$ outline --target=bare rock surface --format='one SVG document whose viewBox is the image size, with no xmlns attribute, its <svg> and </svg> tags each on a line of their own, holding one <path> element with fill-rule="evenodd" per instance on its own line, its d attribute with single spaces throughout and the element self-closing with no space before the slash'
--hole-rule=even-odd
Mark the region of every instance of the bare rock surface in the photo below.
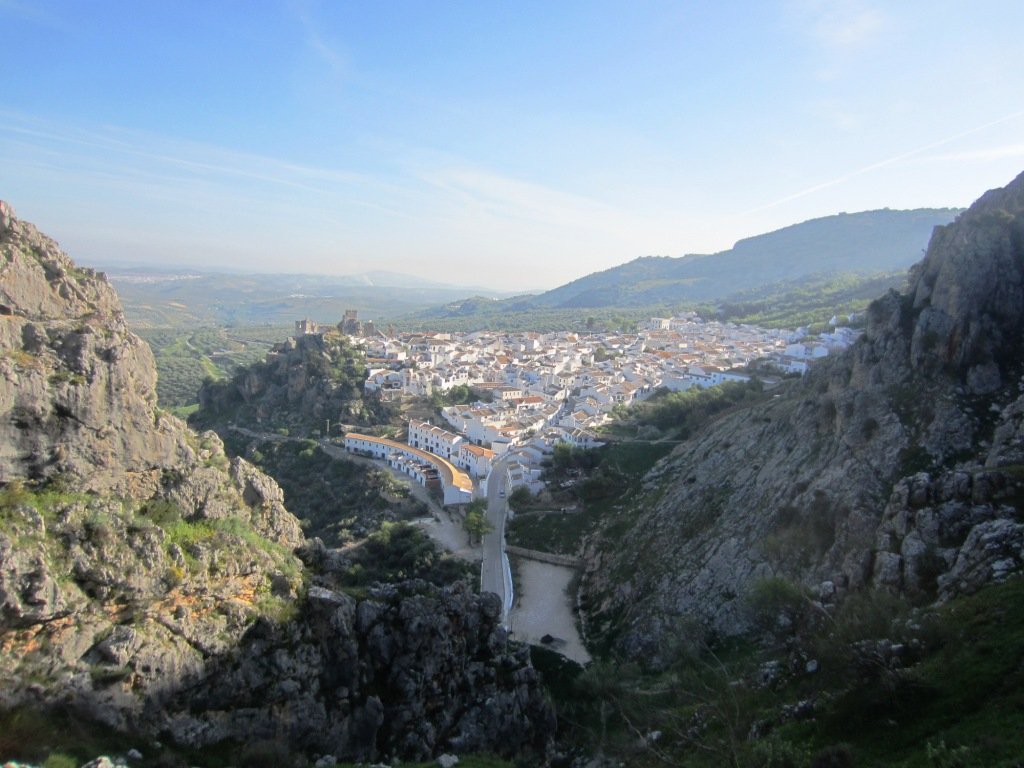
<svg viewBox="0 0 1024 768">
<path fill-rule="evenodd" d="M 0 317 L 0 483 L 18 479 L 40 480 L 62 474 L 74 477 L 79 487 L 131 495 L 150 495 L 157 489 L 162 469 L 195 463 L 183 424 L 156 409 L 156 368 L 148 346 L 128 330 L 116 295 L 102 274 L 76 267 L 54 242 L 37 231 L 34 226 L 14 218 L 8 206 L 0 242 L 0 302 L 6 311 Z"/>
</svg>

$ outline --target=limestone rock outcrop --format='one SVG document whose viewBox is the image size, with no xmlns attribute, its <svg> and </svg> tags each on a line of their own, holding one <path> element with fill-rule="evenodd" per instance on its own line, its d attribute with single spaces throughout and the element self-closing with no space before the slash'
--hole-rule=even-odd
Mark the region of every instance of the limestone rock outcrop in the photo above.
<svg viewBox="0 0 1024 768">
<path fill-rule="evenodd" d="M 127 329 L 116 295 L 101 273 L 76 267 L 52 240 L 40 234 L 32 225 L 16 219 L 6 204 L 0 240 L 0 432 L 0 483 L 18 479 L 41 480 L 67 474 L 81 488 L 137 496 L 152 495 L 158 488 L 162 469 L 196 463 L 182 424 L 156 408 L 156 366 L 148 346 Z"/>
<path fill-rule="evenodd" d="M 286 511 L 278 485 L 240 459 L 229 460 L 216 433 L 195 434 L 181 421 L 157 408 L 155 364 L 149 347 L 127 329 L 118 299 L 102 274 L 76 266 L 51 239 L 16 218 L 6 202 L 0 206 L 0 582 L 1 703 L 70 706 L 120 728 L 139 726 L 146 711 L 160 706 L 167 693 L 235 643 L 270 602 L 295 598 L 301 586 L 301 564 L 291 551 L 305 542 L 298 521 Z"/>
<path fill-rule="evenodd" d="M 233 653 L 220 659 L 207 678 L 187 691 L 187 707 L 178 708 L 168 727 L 182 740 L 199 745 L 233 738 L 270 739 L 278 738 L 283 718 L 288 723 L 289 739 L 319 753 L 344 755 L 356 760 L 428 760 L 442 749 L 461 753 L 484 751 L 543 754 L 554 727 L 553 713 L 544 698 L 526 648 L 511 651 L 500 623 L 500 606 L 494 594 L 472 595 L 462 582 L 440 590 L 418 581 L 374 589 L 361 601 L 322 586 L 312 586 L 303 620 L 277 625 L 265 621 L 254 626 Z"/>
<path fill-rule="evenodd" d="M 1022 401 L 1024 362 L 1024 174 L 1004 189 L 989 192 L 953 223 L 936 229 L 923 261 L 913 268 L 907 294 L 890 293 L 870 306 L 865 336 L 844 354 L 816 365 L 803 380 L 778 389 L 764 403 L 720 418 L 656 465 L 632 507 L 589 541 L 582 599 L 590 633 L 603 637 L 632 658 L 643 658 L 656 667 L 669 662 L 678 633 L 698 627 L 713 635 L 741 633 L 750 627 L 748 595 L 759 580 L 779 575 L 813 588 L 828 582 L 839 600 L 850 591 L 879 587 L 905 593 L 917 599 L 944 598 L 1020 570 L 1024 554 L 1019 550 L 1022 494 Z"/>
</svg>

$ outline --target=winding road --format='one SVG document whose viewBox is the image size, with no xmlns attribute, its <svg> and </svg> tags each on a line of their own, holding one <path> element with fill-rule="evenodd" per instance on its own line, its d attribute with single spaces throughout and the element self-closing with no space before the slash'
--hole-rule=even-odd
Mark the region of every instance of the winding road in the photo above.
<svg viewBox="0 0 1024 768">
<path fill-rule="evenodd" d="M 514 597 L 510 565 L 505 548 L 504 532 L 505 520 L 508 512 L 507 499 L 508 492 L 506 459 L 495 460 L 488 481 L 488 504 L 486 517 L 492 530 L 482 538 L 481 590 L 496 593 L 502 601 L 502 622 L 505 629 L 509 629 L 509 616 Z M 326 454 L 334 458 L 366 462 L 387 467 L 383 462 L 354 456 L 340 446 L 333 443 L 328 439 L 320 439 L 319 446 Z M 233 425 L 233 431 L 258 439 L 286 441 L 300 439 L 282 436 L 277 434 L 257 432 Z M 439 518 L 442 511 L 421 486 L 414 482 L 408 482 L 413 493 L 424 500 Z M 464 556 L 465 552 L 461 551 L 457 553 Z M 400 479 L 408 479 L 399 474 Z"/>
<path fill-rule="evenodd" d="M 505 530 L 505 521 L 508 510 L 507 503 L 507 474 L 506 459 L 499 459 L 494 462 L 488 481 L 488 504 L 486 518 L 493 529 L 482 538 L 481 590 L 493 592 L 501 598 L 503 608 L 502 613 L 502 621 L 507 630 L 509 626 L 509 613 L 514 599 L 510 566 L 504 545 Z"/>
</svg>

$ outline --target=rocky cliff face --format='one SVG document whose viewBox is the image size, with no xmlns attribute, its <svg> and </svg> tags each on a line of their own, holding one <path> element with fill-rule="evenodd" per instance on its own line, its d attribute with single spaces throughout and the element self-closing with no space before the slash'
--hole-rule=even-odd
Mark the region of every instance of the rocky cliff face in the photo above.
<svg viewBox="0 0 1024 768">
<path fill-rule="evenodd" d="M 253 429 L 266 430 L 284 428 L 303 434 L 324 430 L 327 422 L 356 424 L 379 423 L 387 420 L 386 407 L 378 400 L 363 398 L 363 384 L 366 374 L 361 351 L 354 349 L 340 333 L 329 330 L 321 334 L 309 334 L 291 338 L 273 348 L 265 360 L 241 370 L 229 381 L 204 383 L 199 393 L 201 411 L 194 417 L 195 423 L 207 426 L 218 426 L 228 422 L 243 424 Z"/>
<path fill-rule="evenodd" d="M 4 313 L 0 318 L 0 483 L 19 478 L 39 480 L 66 473 L 84 488 L 147 496 L 158 488 L 161 469 L 196 462 L 181 425 L 156 410 L 155 367 L 149 348 L 127 330 L 115 294 L 102 276 L 74 266 L 55 244 L 29 224 L 17 220 L 6 207 L 0 221 L 0 301 Z"/>
<path fill-rule="evenodd" d="M 554 726 L 529 660 L 509 649 L 492 604 L 457 587 L 446 591 L 421 585 L 379 591 L 360 602 L 335 589 L 330 563 L 343 568 L 347 559 L 313 547 L 310 571 L 293 552 L 306 543 L 275 482 L 243 459 L 228 459 L 215 432 L 195 433 L 156 407 L 154 363 L 148 347 L 127 330 L 116 296 L 101 275 L 78 268 L 48 239 L 0 204 L 0 707 L 58 708 L 122 729 L 196 746 L 227 740 L 275 739 L 286 749 L 316 748 L 342 757 L 429 756 L 437 749 L 483 749 L 507 753 L 546 745 Z"/>
<path fill-rule="evenodd" d="M 673 637 L 694 624 L 716 634 L 735 634 L 749 628 L 748 596 L 758 580 L 779 575 L 807 585 L 825 602 L 841 600 L 848 591 L 882 587 L 922 600 L 947 597 L 1017 571 L 1024 560 L 1024 529 L 1020 526 L 1024 344 L 1024 175 L 1004 189 L 989 192 L 951 225 L 936 228 L 924 260 L 912 270 L 910 292 L 886 296 L 871 306 L 866 336 L 844 356 L 826 361 L 758 408 L 726 415 L 664 460 L 648 476 L 643 496 L 635 500 L 627 529 L 617 520 L 590 542 L 583 594 L 591 630 L 632 656 L 663 665 L 672 655 Z"/>
<path fill-rule="evenodd" d="M 290 552 L 304 541 L 298 521 L 285 510 L 278 485 L 243 460 L 229 461 L 215 433 L 197 434 L 156 406 L 154 361 L 147 346 L 127 330 L 116 295 L 100 274 L 76 267 L 57 245 L 0 203 L 0 481 L 0 633 L 5 651 L 0 669 L 4 704 L 37 700 L 81 707 L 121 728 L 138 723 L 143 711 L 162 702 L 166 691 L 202 669 L 206 660 L 232 646 L 270 600 L 294 598 L 301 586 L 300 563 Z"/>
<path fill-rule="evenodd" d="M 333 552 L 313 546 L 304 553 L 318 571 L 317 584 L 309 589 L 308 607 L 302 620 L 281 624 L 263 621 L 254 626 L 234 652 L 220 658 L 210 675 L 182 695 L 182 705 L 166 726 L 180 740 L 195 744 L 215 743 L 226 738 L 260 740 L 284 739 L 320 754 L 342 755 L 355 760 L 385 759 L 427 760 L 440 751 L 543 755 L 554 728 L 553 713 L 542 692 L 526 648 L 510 649 L 500 622 L 500 603 L 493 594 L 473 595 L 462 582 L 440 590 L 420 581 L 371 589 L 366 599 L 358 601 L 330 587 Z"/>
</svg>

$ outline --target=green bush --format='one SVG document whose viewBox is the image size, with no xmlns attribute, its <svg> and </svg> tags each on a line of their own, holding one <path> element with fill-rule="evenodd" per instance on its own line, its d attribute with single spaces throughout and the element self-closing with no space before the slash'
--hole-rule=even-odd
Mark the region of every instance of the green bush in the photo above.
<svg viewBox="0 0 1024 768">
<path fill-rule="evenodd" d="M 523 486 L 519 486 L 512 491 L 508 498 L 508 505 L 515 513 L 523 510 L 530 506 L 533 502 L 534 498 L 527 487 Z"/>
<path fill-rule="evenodd" d="M 395 485 L 386 471 L 368 467 L 364 464 L 328 456 L 314 442 L 268 441 L 253 447 L 250 442 L 228 433 L 225 440 L 226 449 L 233 454 L 242 454 L 249 449 L 248 458 L 278 482 L 284 493 L 286 507 L 301 520 L 304 534 L 309 537 L 319 537 L 330 546 L 340 546 L 367 535 L 385 521 L 417 516 L 422 512 L 420 504 L 411 498 L 399 498 L 389 502 L 382 494 L 401 497 L 407 493 L 395 491 Z"/>
<path fill-rule="evenodd" d="M 486 518 L 487 504 L 486 499 L 476 499 L 466 506 L 464 515 L 463 526 L 470 537 L 478 540 L 494 529 Z"/>
<path fill-rule="evenodd" d="M 342 577 L 344 585 L 354 587 L 367 586 L 379 582 L 393 582 L 411 579 L 421 579 L 437 585 L 448 584 L 458 580 L 469 579 L 476 584 L 477 568 L 439 549 L 421 530 L 405 523 L 383 523 L 379 530 L 348 552 L 354 566 Z"/>
<path fill-rule="evenodd" d="M 944 740 L 934 744 L 928 742 L 926 746 L 926 754 L 930 768 L 976 768 L 981 768 L 984 764 L 973 758 L 971 749 L 964 745 L 957 747 L 948 747 Z"/>
<path fill-rule="evenodd" d="M 286 768 L 294 763 L 291 754 L 286 744 L 275 740 L 261 740 L 246 744 L 240 751 L 238 758 L 240 768 Z"/>
<path fill-rule="evenodd" d="M 873 590 L 849 595 L 832 615 L 831 621 L 823 622 L 809 644 L 814 655 L 820 661 L 822 674 L 837 682 L 850 682 L 860 680 L 876 680 L 880 674 L 887 674 L 887 670 L 878 667 L 870 654 L 864 654 L 858 650 L 858 643 L 886 638 L 901 639 L 902 630 L 899 626 L 909 610 L 905 601 L 883 590 Z"/>
<path fill-rule="evenodd" d="M 716 415 L 739 404 L 753 402 L 763 397 L 763 387 L 757 379 L 745 383 L 729 382 L 706 389 L 694 389 L 678 392 L 671 392 L 665 389 L 658 390 L 647 401 L 634 405 L 627 410 L 624 420 L 638 428 L 652 426 L 666 433 L 670 431 L 683 439 L 690 436 Z"/>
<path fill-rule="evenodd" d="M 856 762 L 853 755 L 852 748 L 847 744 L 838 744 L 826 747 L 817 753 L 811 761 L 811 768 L 856 768 Z"/>
<path fill-rule="evenodd" d="M 806 744 L 795 744 L 789 741 L 773 736 L 755 743 L 751 751 L 751 768 L 806 768 L 810 762 L 810 755 Z"/>
<path fill-rule="evenodd" d="M 763 631 L 778 638 L 797 636 L 803 633 L 813 621 L 813 605 L 805 588 L 781 577 L 769 577 L 755 582 L 747 598 L 747 608 L 754 623 Z"/>
<path fill-rule="evenodd" d="M 143 504 L 139 510 L 139 514 L 161 527 L 166 528 L 180 522 L 182 518 L 182 511 L 178 503 L 165 499 L 151 499 Z"/>
</svg>

